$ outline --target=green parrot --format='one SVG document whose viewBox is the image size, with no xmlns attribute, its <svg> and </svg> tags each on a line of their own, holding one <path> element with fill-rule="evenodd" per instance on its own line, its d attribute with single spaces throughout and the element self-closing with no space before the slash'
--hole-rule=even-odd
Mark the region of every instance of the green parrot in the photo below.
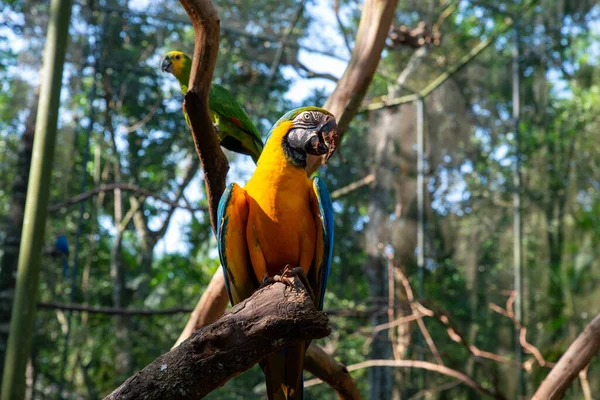
<svg viewBox="0 0 600 400">
<path fill-rule="evenodd" d="M 256 164 L 264 147 L 264 145 L 259 132 L 242 107 L 227 89 L 213 82 L 209 94 L 209 103 L 210 113 L 221 145 L 227 149 L 238 153 L 250 155 Z M 187 94 L 192 61 L 186 54 L 178 51 L 171 51 L 166 54 L 162 61 L 161 66 L 162 71 L 173 74 L 179 82 L 183 94 Z M 184 109 L 185 122 L 190 126 L 189 118 Z"/>
</svg>

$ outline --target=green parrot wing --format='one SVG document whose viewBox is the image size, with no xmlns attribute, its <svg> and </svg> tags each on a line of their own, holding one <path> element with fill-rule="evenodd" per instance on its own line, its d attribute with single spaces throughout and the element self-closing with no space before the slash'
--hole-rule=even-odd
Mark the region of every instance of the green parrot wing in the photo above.
<svg viewBox="0 0 600 400">
<path fill-rule="evenodd" d="M 218 219 L 217 236 L 219 255 L 223 269 L 226 287 L 231 304 L 235 305 L 250 296 L 259 286 L 251 267 L 246 236 L 246 228 L 248 217 L 248 204 L 246 198 L 245 190 L 233 182 L 225 191 L 220 200 L 218 208 Z"/>
<path fill-rule="evenodd" d="M 212 83 L 209 95 L 209 104 L 212 111 L 231 120 L 242 130 L 250 134 L 255 142 L 258 144 L 261 151 L 264 146 L 260 133 L 243 108 L 228 90 L 219 84 Z"/>
</svg>

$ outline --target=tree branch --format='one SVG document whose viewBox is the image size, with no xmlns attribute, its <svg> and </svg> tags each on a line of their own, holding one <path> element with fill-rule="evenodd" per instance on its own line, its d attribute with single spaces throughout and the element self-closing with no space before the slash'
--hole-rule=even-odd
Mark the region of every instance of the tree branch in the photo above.
<svg viewBox="0 0 600 400">
<path fill-rule="evenodd" d="M 189 313 L 194 311 L 194 309 L 183 307 L 179 307 L 164 309 L 152 309 L 130 308 L 91 306 L 87 304 L 68 304 L 56 302 L 37 302 L 38 309 L 55 310 L 81 312 L 93 314 L 114 315 L 148 316 L 157 315 L 171 315 L 183 313 Z M 369 314 L 359 310 L 345 309 L 332 309 L 324 311 L 329 317 L 333 316 L 340 317 L 363 317 Z"/>
<path fill-rule="evenodd" d="M 340 1 L 336 0 L 334 2 L 334 11 L 338 27 L 342 36 L 347 49 L 349 53 L 352 53 L 352 47 L 350 43 L 350 38 L 346 29 L 341 19 L 339 12 L 339 2 Z"/>
<path fill-rule="evenodd" d="M 225 188 L 225 180 L 229 167 L 227 159 L 222 151 L 209 114 L 208 95 L 218 52 L 220 32 L 220 20 L 210 0 L 179 0 L 190 18 L 195 31 L 195 40 L 194 53 L 188 91 L 184 99 L 183 108 L 188 114 L 195 146 L 204 172 L 206 190 L 211 223 L 215 233 L 217 229 L 217 213 L 218 203 Z"/>
<path fill-rule="evenodd" d="M 413 368 L 423 369 L 435 372 L 452 377 L 458 380 L 483 394 L 496 399 L 504 399 L 503 395 L 499 393 L 495 393 L 481 386 L 470 377 L 463 373 L 445 366 L 425 361 L 405 360 L 370 360 L 351 365 L 347 367 L 348 372 L 366 368 L 384 366 L 390 367 Z M 320 380 L 310 380 L 305 382 L 305 387 L 315 385 L 321 383 Z"/>
<path fill-rule="evenodd" d="M 198 170 L 199 165 L 195 162 L 192 159 L 190 163 L 186 168 L 184 173 L 182 182 L 178 186 L 175 192 L 175 202 L 178 206 L 172 206 L 168 211 L 166 216 L 161 225 L 161 227 L 151 233 L 156 237 L 160 237 L 164 236 L 169 225 L 171 219 L 175 211 L 179 207 L 179 202 L 183 196 L 185 190 L 188 186 L 196 174 Z"/>
<path fill-rule="evenodd" d="M 123 399 L 198 399 L 224 384 L 227 380 L 251 367 L 269 354 L 302 340 L 322 338 L 330 333 L 326 314 L 316 310 L 312 299 L 298 277 L 291 276 L 289 285 L 278 282 L 260 289 L 249 298 L 237 305 L 228 313 L 214 323 L 194 333 L 190 338 L 174 349 L 158 358 L 138 373 L 130 378 L 112 393 L 105 398 L 110 400 Z"/>
<path fill-rule="evenodd" d="M 301 0 L 298 4 L 297 8 L 292 18 L 289 22 L 288 27 L 284 31 L 280 40 L 271 66 L 268 74 L 267 81 L 267 89 L 271 87 L 272 80 L 273 80 L 278 69 L 281 63 L 282 57 L 288 44 L 289 40 L 294 29 L 297 24 L 301 18 L 303 13 L 305 0 Z M 268 90 L 267 91 L 268 96 Z"/>
<path fill-rule="evenodd" d="M 415 301 L 413 292 L 409 281 L 402 269 L 395 265 L 394 259 L 394 255 L 390 254 L 387 258 L 392 267 L 393 272 L 398 275 L 403 286 L 413 315 L 420 315 L 418 305 Z M 417 323 L 437 363 L 440 365 L 444 364 L 439 352 L 427 328 L 426 327 L 422 318 L 418 318 Z"/>
<path fill-rule="evenodd" d="M 564 394 L 575 378 L 590 362 L 593 356 L 596 355 L 600 348 L 600 314 L 598 314 L 588 325 L 585 329 L 570 346 L 542 383 L 531 400 L 550 400 L 563 398 Z"/>
<path fill-rule="evenodd" d="M 581 384 L 582 391 L 584 395 L 584 399 L 587 400 L 593 400 L 591 389 L 589 383 L 587 376 L 587 372 L 589 365 L 589 364 L 579 372 L 579 376 Z"/>
<path fill-rule="evenodd" d="M 124 191 L 131 191 L 135 195 L 141 195 L 152 198 L 168 205 L 193 212 L 198 211 L 207 211 L 208 207 L 192 207 L 188 205 L 183 205 L 176 201 L 171 200 L 156 193 L 133 184 L 123 183 L 109 183 L 107 184 L 102 184 L 95 188 L 75 196 L 63 202 L 49 206 L 49 212 L 56 212 L 65 207 L 78 203 L 103 192 L 112 191 L 118 188 Z"/>
<path fill-rule="evenodd" d="M 296 61 L 294 65 L 293 66 L 305 72 L 305 75 L 302 77 L 309 79 L 313 78 L 317 78 L 326 79 L 335 82 L 339 81 L 337 77 L 329 73 L 322 73 L 316 72 L 310 69 L 305 65 L 299 61 Z"/>
<path fill-rule="evenodd" d="M 127 308 L 111 307 L 96 307 L 78 304 L 68 304 L 52 302 L 38 302 L 36 306 L 40 309 L 71 311 L 75 311 L 84 312 L 92 314 L 115 315 L 145 316 L 156 315 L 168 315 L 191 312 L 193 310 L 189 308 L 175 308 L 158 310 Z"/>
<path fill-rule="evenodd" d="M 145 126 L 154 116 L 161 105 L 161 100 L 159 99 L 154 105 L 151 109 L 142 119 L 130 126 L 123 125 L 119 126 L 124 130 L 126 134 L 132 133 Z"/>
<path fill-rule="evenodd" d="M 516 293 L 513 289 L 510 293 L 509 297 L 506 302 L 506 310 L 492 303 L 488 304 L 490 309 L 503 315 L 512 320 L 516 327 L 520 330 L 519 337 L 520 343 L 525 352 L 533 355 L 538 364 L 542 367 L 547 367 L 551 368 L 555 366 L 555 364 L 546 360 L 541 353 L 539 349 L 532 344 L 528 342 L 526 338 L 527 330 L 520 322 L 516 320 L 513 309 L 513 307 L 516 297 Z M 531 364 L 527 363 L 523 363 L 523 369 L 529 370 Z"/>
<path fill-rule="evenodd" d="M 338 136 L 330 139 L 330 152 L 324 157 L 309 156 L 306 169 L 309 175 L 315 172 L 317 168 L 333 154 L 340 142 L 351 121 L 357 113 L 379 63 L 381 55 L 394 14 L 398 0 L 365 0 L 362 13 L 351 58 L 347 67 L 335 90 L 330 96 L 323 107 L 329 111 L 335 116 L 338 127 Z"/>
<path fill-rule="evenodd" d="M 371 183 L 375 180 L 375 176 L 372 172 L 366 176 L 357 181 L 356 181 L 345 186 L 332 192 L 331 195 L 332 201 L 342 197 L 351 192 L 358 189 Z"/>
</svg>

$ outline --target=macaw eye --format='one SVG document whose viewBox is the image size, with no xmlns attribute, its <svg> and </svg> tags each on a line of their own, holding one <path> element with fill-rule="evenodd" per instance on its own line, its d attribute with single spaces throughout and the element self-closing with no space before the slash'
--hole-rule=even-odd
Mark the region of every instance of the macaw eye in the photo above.
<svg viewBox="0 0 600 400">
<path fill-rule="evenodd" d="M 176 55 L 175 58 L 177 60 L 181 59 L 180 58 L 180 55 Z"/>
<path fill-rule="evenodd" d="M 304 120 L 309 121 L 311 117 L 310 114 L 310 113 L 307 112 L 306 114 L 305 112 L 303 116 Z"/>
</svg>

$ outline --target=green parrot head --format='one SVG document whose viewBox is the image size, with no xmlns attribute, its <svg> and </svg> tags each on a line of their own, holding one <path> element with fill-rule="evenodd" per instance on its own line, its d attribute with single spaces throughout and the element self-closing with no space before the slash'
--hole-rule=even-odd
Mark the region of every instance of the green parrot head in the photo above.
<svg viewBox="0 0 600 400">
<path fill-rule="evenodd" d="M 312 106 L 299 108 L 288 112 L 277 121 L 271 131 L 275 135 L 280 132 L 285 134 L 282 143 L 286 155 L 295 163 L 302 163 L 306 158 L 307 154 L 318 156 L 324 155 L 330 153 L 330 141 L 333 136 L 337 135 L 337 125 L 334 116 L 327 110 L 317 107 Z"/>
<path fill-rule="evenodd" d="M 161 63 L 161 68 L 163 72 L 167 72 L 173 74 L 178 80 L 181 86 L 185 86 L 187 92 L 187 84 L 188 86 L 192 62 L 191 58 L 182 52 L 178 51 L 169 51 L 164 57 Z"/>
</svg>

